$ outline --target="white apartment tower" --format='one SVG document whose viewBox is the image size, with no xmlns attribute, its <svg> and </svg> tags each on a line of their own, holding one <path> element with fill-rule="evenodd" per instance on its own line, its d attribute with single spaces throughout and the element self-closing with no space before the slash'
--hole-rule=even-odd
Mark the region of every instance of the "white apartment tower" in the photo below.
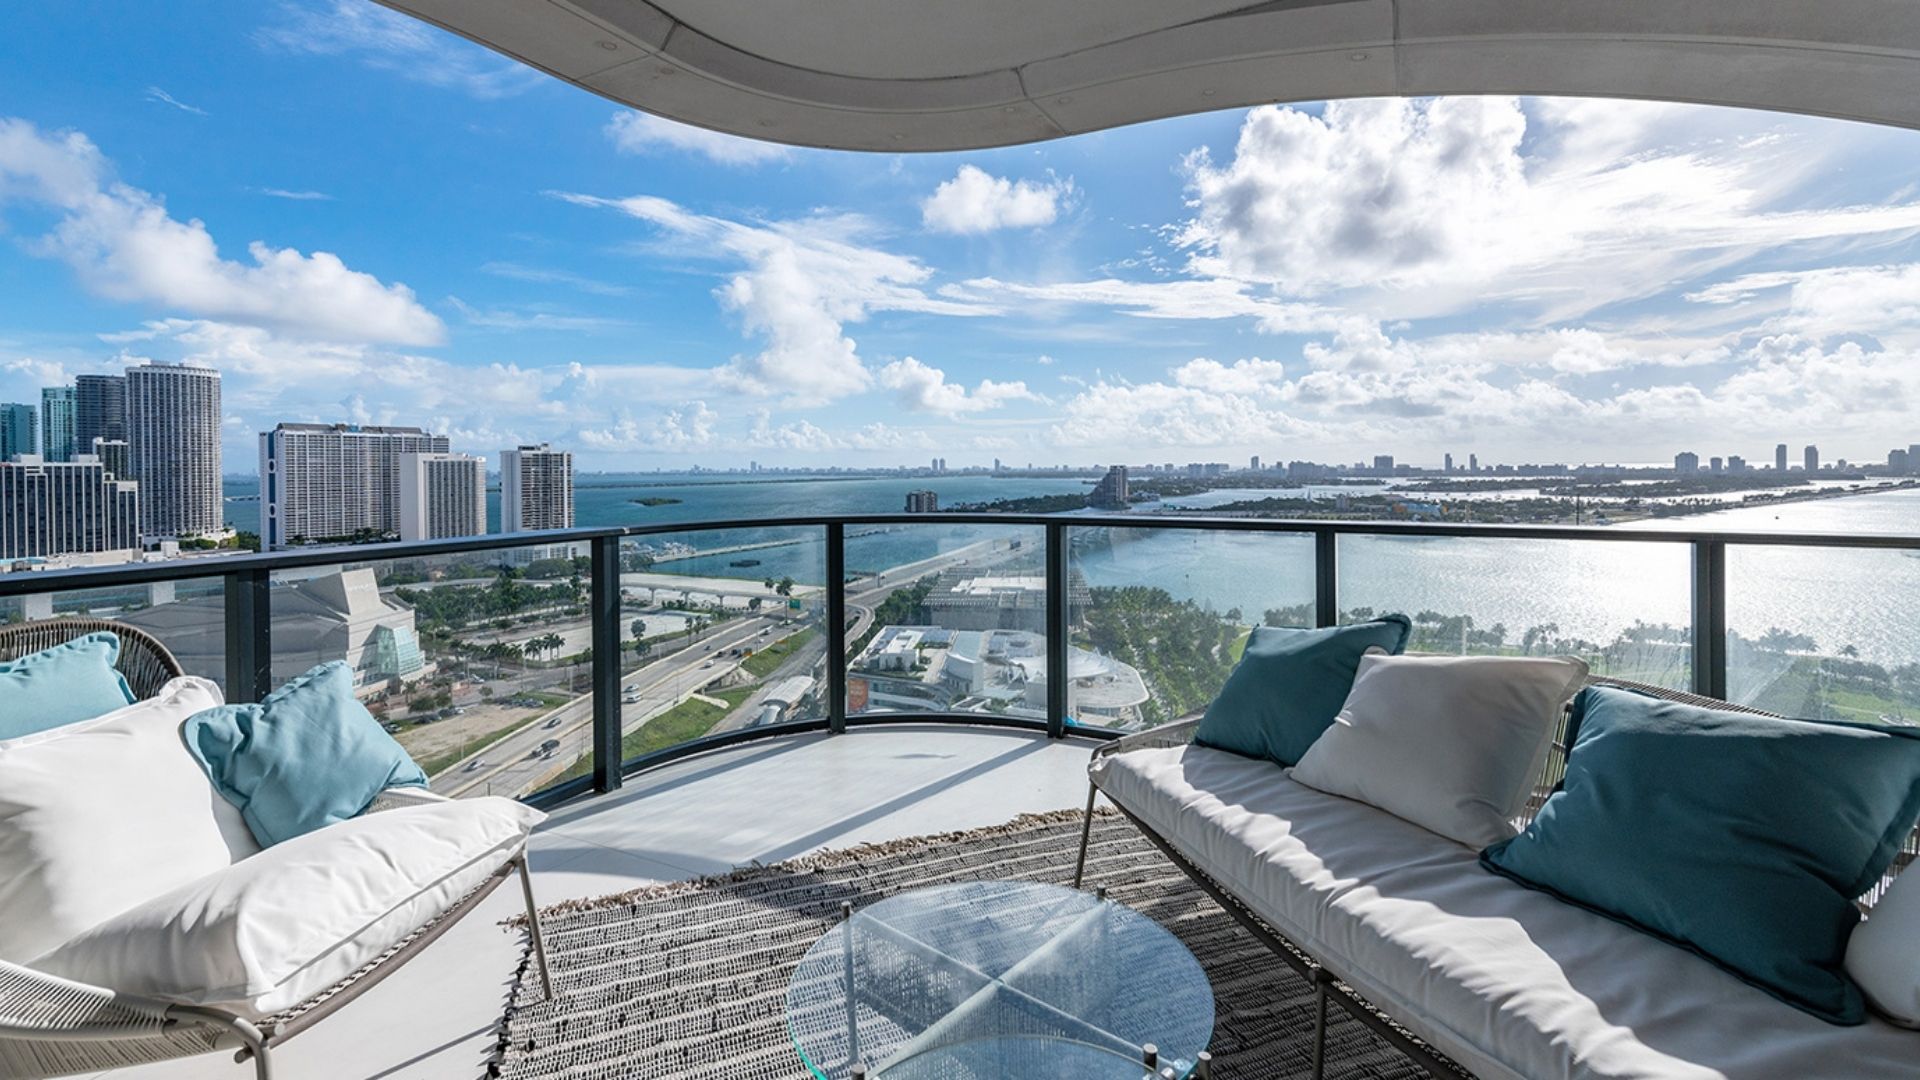
<svg viewBox="0 0 1920 1080">
<path fill-rule="evenodd" d="M 389 427 L 340 424 L 283 423 L 260 435 L 261 535 L 263 548 L 272 550 L 304 543 L 382 537 L 401 533 L 402 460 L 409 455 L 448 453 L 448 439 L 413 427 Z"/>
<path fill-rule="evenodd" d="M 402 540 L 425 540 L 483 535 L 487 532 L 486 499 L 486 461 L 481 457 L 447 453 L 410 453 L 399 458 L 399 533 Z"/>
<path fill-rule="evenodd" d="M 10 463 L 0 463 L 0 560 L 138 551 L 141 537 L 137 484 L 111 477 L 96 457 L 81 454 L 72 462 L 49 462 L 29 453 Z"/>
<path fill-rule="evenodd" d="M 214 534 L 224 531 L 222 507 L 221 380 L 217 370 L 186 365 L 155 362 L 127 369 L 125 390 L 126 438 L 133 477 L 138 483 L 142 536 L 149 541 Z"/>
<path fill-rule="evenodd" d="M 570 528 L 574 525 L 573 464 L 571 452 L 554 450 L 545 443 L 501 451 L 502 496 L 501 515 L 503 533 Z"/>
</svg>

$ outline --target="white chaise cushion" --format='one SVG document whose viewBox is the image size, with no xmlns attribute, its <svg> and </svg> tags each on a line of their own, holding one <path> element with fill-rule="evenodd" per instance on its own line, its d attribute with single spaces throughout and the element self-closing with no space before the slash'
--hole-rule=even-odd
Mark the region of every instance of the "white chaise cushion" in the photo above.
<svg viewBox="0 0 1920 1080">
<path fill-rule="evenodd" d="M 1486 1080 L 1665 1080 L 1805 1080 L 1812 1077 L 1894 1077 L 1920 1074 L 1920 1036 L 1875 1018 L 1858 1027 L 1833 1026 L 1772 998 L 1683 949 L 1482 870 L 1473 850 L 1365 804 L 1324 794 L 1290 780 L 1273 764 L 1199 747 L 1116 753 L 1093 767 L 1101 789 L 1240 898 L 1272 926 L 1326 963 L 1395 1019 Z"/>
<path fill-rule="evenodd" d="M 1891 886 L 1850 937 L 1844 963 L 1847 974 L 1857 983 L 1872 1007 L 1897 1024 L 1920 1030 L 1920 871 L 1908 869 Z"/>
<path fill-rule="evenodd" d="M 157 695 L 91 720 L 0 742 L 0 958 L 23 963 L 113 915 L 222 868 L 259 850 L 237 809 L 220 796 L 181 742 L 179 728 L 190 714 L 223 703 L 216 683 L 184 676 L 168 682 Z"/>
<path fill-rule="evenodd" d="M 520 850 L 544 814 L 511 799 L 484 797 L 372 813 L 291 839 L 109 919 L 31 963 L 35 969 L 116 990 L 190 1004 L 223 1006 L 250 1016 L 266 1015 L 296 1004 L 347 976 L 482 884 Z"/>
<path fill-rule="evenodd" d="M 1565 706 L 1587 675 L 1587 665 L 1578 659 L 1481 656 L 1366 656 L 1361 659 L 1351 691 L 1333 724 L 1318 737 L 1291 772 L 1292 779 L 1317 790 L 1362 801 L 1477 850 L 1517 835 L 1513 823 L 1542 767 L 1552 735 Z"/>
</svg>

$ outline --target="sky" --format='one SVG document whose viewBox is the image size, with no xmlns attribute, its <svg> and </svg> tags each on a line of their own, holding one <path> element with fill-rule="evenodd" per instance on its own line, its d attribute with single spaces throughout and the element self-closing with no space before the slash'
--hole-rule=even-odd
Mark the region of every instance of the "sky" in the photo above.
<svg viewBox="0 0 1920 1080">
<path fill-rule="evenodd" d="M 0 49 L 0 401 L 37 401 L 39 387 L 152 359 L 210 364 L 223 372 L 226 471 L 255 471 L 258 433 L 283 420 L 423 425 L 471 454 L 541 440 L 574 449 L 581 470 L 824 465 L 1161 462 L 1371 458 L 1661 462 L 1680 450 L 1769 461 L 1778 441 L 1865 461 L 1920 440 L 1920 133 L 1765 112 L 1619 101 L 1488 97 L 1307 103 L 1203 114 L 1019 148 L 906 157 L 795 149 L 719 135 L 628 110 L 363 0 L 16 5 Z"/>
</svg>

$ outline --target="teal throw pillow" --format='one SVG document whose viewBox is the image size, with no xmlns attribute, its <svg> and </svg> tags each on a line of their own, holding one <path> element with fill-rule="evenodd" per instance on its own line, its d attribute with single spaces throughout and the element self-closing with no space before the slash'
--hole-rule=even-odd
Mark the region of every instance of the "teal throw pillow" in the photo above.
<svg viewBox="0 0 1920 1080">
<path fill-rule="evenodd" d="M 318 666 L 283 685 L 258 704 L 225 705 L 195 713 L 181 730 L 187 746 L 219 790 L 240 812 L 260 845 L 270 846 L 360 814 L 385 787 L 426 785 L 426 776 L 401 747 L 354 696 L 352 672 L 343 660 Z"/>
<path fill-rule="evenodd" d="M 1862 918 L 1853 901 L 1881 878 L 1920 813 L 1920 727 L 1784 719 L 1692 706 L 1612 687 L 1589 687 L 1575 699 L 1566 780 L 1521 835 L 1486 848 L 1479 859 L 1486 869 L 1687 948 L 1769 994 L 1833 1024 L 1860 1024 L 1865 1016 L 1862 994 L 1842 968 L 1848 940 Z"/>
<path fill-rule="evenodd" d="M 1296 764 L 1318 737 L 1333 723 L 1352 688 L 1360 658 L 1372 649 L 1398 655 L 1407 644 L 1412 622 L 1400 614 L 1353 625 L 1313 630 L 1255 627 L 1242 659 L 1200 721 L 1194 739 L 1196 743 L 1290 766 Z"/>
<path fill-rule="evenodd" d="M 101 716 L 132 704 L 136 700 L 126 680 L 115 667 L 120 649 L 120 638 L 112 632 L 100 631 L 0 664 L 0 740 L 11 739 Z"/>
</svg>

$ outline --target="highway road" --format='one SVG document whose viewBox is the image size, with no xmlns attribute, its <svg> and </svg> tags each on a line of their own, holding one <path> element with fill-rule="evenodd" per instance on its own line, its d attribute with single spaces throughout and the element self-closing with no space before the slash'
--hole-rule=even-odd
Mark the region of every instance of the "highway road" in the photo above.
<svg viewBox="0 0 1920 1080">
<path fill-rule="evenodd" d="M 472 794 L 522 794 L 550 774 L 563 771 L 591 749 L 592 695 L 586 693 L 555 709 L 547 716 L 477 753 L 482 765 L 472 768 L 472 756 L 429 780 L 433 791 L 453 796 Z M 738 658 L 719 656 L 737 646 L 754 644 L 764 630 L 782 625 L 785 620 L 774 616 L 759 616 L 722 624 L 696 641 L 641 668 L 623 679 L 622 730 L 627 734 L 739 665 Z M 558 739 L 560 744 L 549 758 L 537 754 L 538 748 L 548 739 Z"/>
<path fill-rule="evenodd" d="M 590 693 L 576 698 L 536 722 L 474 755 L 482 764 L 474 766 L 472 756 L 429 780 L 432 790 L 446 795 L 497 794 L 516 796 L 537 789 L 590 751 L 593 700 Z M 692 644 L 651 663 L 623 679 L 622 731 L 627 735 L 739 666 L 739 658 L 713 655 L 743 645 L 760 648 L 762 631 L 774 627 L 776 636 L 802 628 L 777 612 L 722 624 Z M 1027 552 L 997 546 L 1004 541 L 983 541 L 850 583 L 847 593 L 849 645 L 859 639 L 874 623 L 874 608 L 895 590 L 929 574 L 960 565 L 992 566 Z M 818 673 L 826 643 L 817 639 L 784 662 L 756 693 L 714 727 L 715 733 L 754 725 L 767 689 L 791 674 Z M 551 738 L 561 743 L 550 756 L 542 755 L 537 748 Z"/>
</svg>

